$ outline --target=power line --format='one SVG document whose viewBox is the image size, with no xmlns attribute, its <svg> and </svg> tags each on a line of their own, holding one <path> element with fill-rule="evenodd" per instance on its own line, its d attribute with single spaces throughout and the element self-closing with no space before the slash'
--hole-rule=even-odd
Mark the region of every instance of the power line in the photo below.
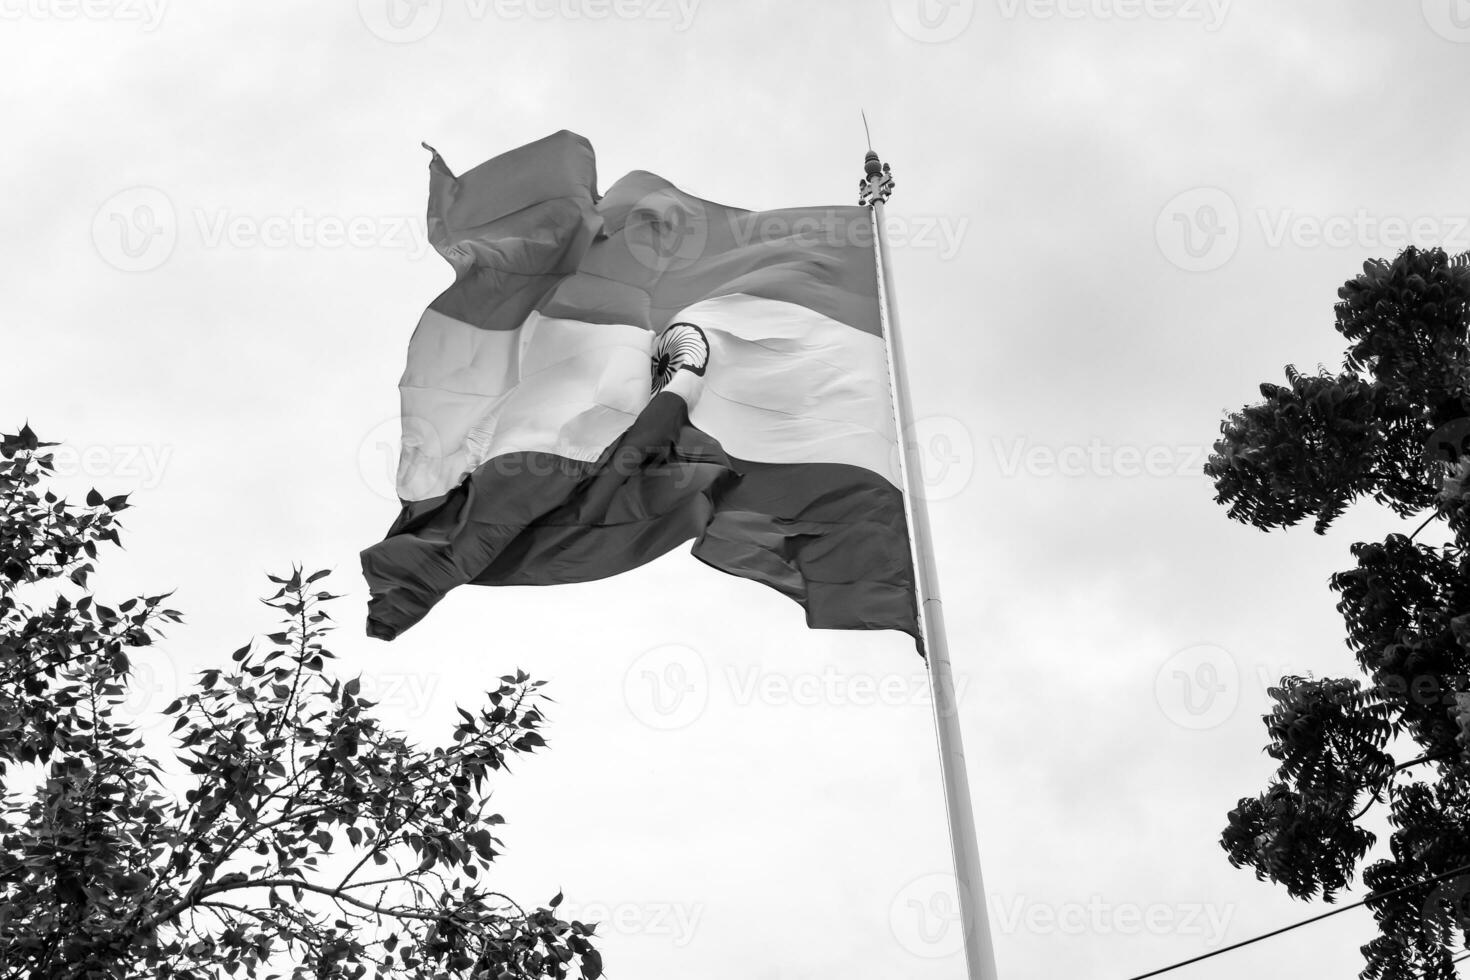
<svg viewBox="0 0 1470 980">
<path fill-rule="evenodd" d="M 1383 892 L 1370 894 L 1352 903 L 1212 951 L 1142 974 L 1129 978 L 1129 980 L 1144 980 L 1225 953 L 1344 912 L 1362 905 L 1372 899 L 1385 898 L 1470 871 L 1470 864 L 1418 882 Z"/>
</svg>

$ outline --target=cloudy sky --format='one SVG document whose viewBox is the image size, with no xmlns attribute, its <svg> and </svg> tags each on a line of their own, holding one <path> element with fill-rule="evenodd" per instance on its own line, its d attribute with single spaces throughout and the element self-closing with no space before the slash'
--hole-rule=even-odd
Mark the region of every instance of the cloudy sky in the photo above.
<svg viewBox="0 0 1470 980">
<path fill-rule="evenodd" d="M 134 493 L 127 552 L 110 555 L 98 584 L 112 596 L 174 588 L 187 620 L 145 666 L 136 709 L 146 720 L 197 671 L 272 624 L 254 598 L 291 561 L 336 570 L 339 657 L 393 722 L 427 743 L 448 732 L 455 707 L 516 666 L 550 682 L 550 747 L 496 789 L 507 822 L 501 887 L 534 903 L 563 888 L 574 914 L 600 919 L 611 977 L 951 979 L 962 975 L 936 752 L 922 665 L 903 635 L 808 632 L 794 602 L 675 553 L 610 582 L 544 589 L 460 590 L 393 644 L 366 639 L 357 555 L 392 521 L 398 373 L 418 313 L 451 277 L 422 230 L 428 140 L 456 171 L 564 127 L 593 141 L 603 188 L 629 169 L 652 170 L 700 197 L 753 209 L 852 202 L 865 147 L 859 109 L 900 183 L 888 215 L 1001 977 L 1119 980 L 1317 912 L 1228 864 L 1216 840 L 1228 809 L 1268 778 L 1259 717 L 1280 674 L 1352 672 L 1326 576 L 1348 564 L 1348 543 L 1394 529 L 1392 516 L 1359 509 L 1326 539 L 1302 529 L 1268 535 L 1227 522 L 1200 470 L 1221 419 L 1288 363 L 1335 366 L 1344 345 L 1331 327 L 1335 289 L 1368 259 L 1412 243 L 1470 249 L 1464 86 L 1470 73 L 1470 7 L 1462 0 L 829 0 L 801 4 L 720 0 L 353 0 L 185 5 L 161 0 L 0 0 L 0 78 L 7 90 L 0 263 L 6 270 L 0 425 L 64 442 L 65 486 Z M 1187 978 L 1355 976 L 1372 923 L 1362 909 L 1176 973 Z"/>
</svg>

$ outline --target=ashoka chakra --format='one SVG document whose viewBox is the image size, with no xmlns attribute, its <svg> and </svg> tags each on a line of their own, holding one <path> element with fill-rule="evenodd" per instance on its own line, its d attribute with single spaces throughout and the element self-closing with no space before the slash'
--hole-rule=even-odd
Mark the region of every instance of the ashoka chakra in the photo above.
<svg viewBox="0 0 1470 980">
<path fill-rule="evenodd" d="M 655 340 L 652 352 L 652 392 L 656 394 L 669 384 L 678 370 L 687 370 L 698 376 L 704 376 L 709 356 L 709 346 L 704 332 L 695 324 L 684 322 L 670 324 Z"/>
</svg>

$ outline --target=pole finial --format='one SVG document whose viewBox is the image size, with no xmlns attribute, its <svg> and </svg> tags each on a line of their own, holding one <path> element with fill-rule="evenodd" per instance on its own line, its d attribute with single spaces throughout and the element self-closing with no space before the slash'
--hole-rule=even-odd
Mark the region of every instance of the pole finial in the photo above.
<svg viewBox="0 0 1470 980">
<path fill-rule="evenodd" d="M 864 206 L 872 206 L 879 203 L 886 203 L 896 185 L 893 179 L 889 165 L 881 162 L 876 152 L 870 149 L 866 154 L 864 167 L 865 177 L 859 180 L 859 205 Z"/>
<path fill-rule="evenodd" d="M 864 176 L 859 182 L 859 206 L 871 206 L 877 203 L 886 203 L 895 185 L 888 164 L 882 162 L 872 146 L 871 136 L 865 112 L 860 109 L 868 144 L 864 165 Z"/>
</svg>

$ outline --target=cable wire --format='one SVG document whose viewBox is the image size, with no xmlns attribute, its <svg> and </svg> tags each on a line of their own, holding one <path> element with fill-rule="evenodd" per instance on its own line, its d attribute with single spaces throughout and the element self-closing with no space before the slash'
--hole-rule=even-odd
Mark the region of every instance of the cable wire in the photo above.
<svg viewBox="0 0 1470 980">
<path fill-rule="evenodd" d="M 1218 949 L 1141 974 L 1128 978 L 1128 980 L 1144 980 L 1260 941 L 1358 907 L 1373 899 L 1385 898 L 1470 871 L 1470 864 L 1427 879 L 1384 892 L 1370 894 L 1357 901 Z"/>
</svg>

